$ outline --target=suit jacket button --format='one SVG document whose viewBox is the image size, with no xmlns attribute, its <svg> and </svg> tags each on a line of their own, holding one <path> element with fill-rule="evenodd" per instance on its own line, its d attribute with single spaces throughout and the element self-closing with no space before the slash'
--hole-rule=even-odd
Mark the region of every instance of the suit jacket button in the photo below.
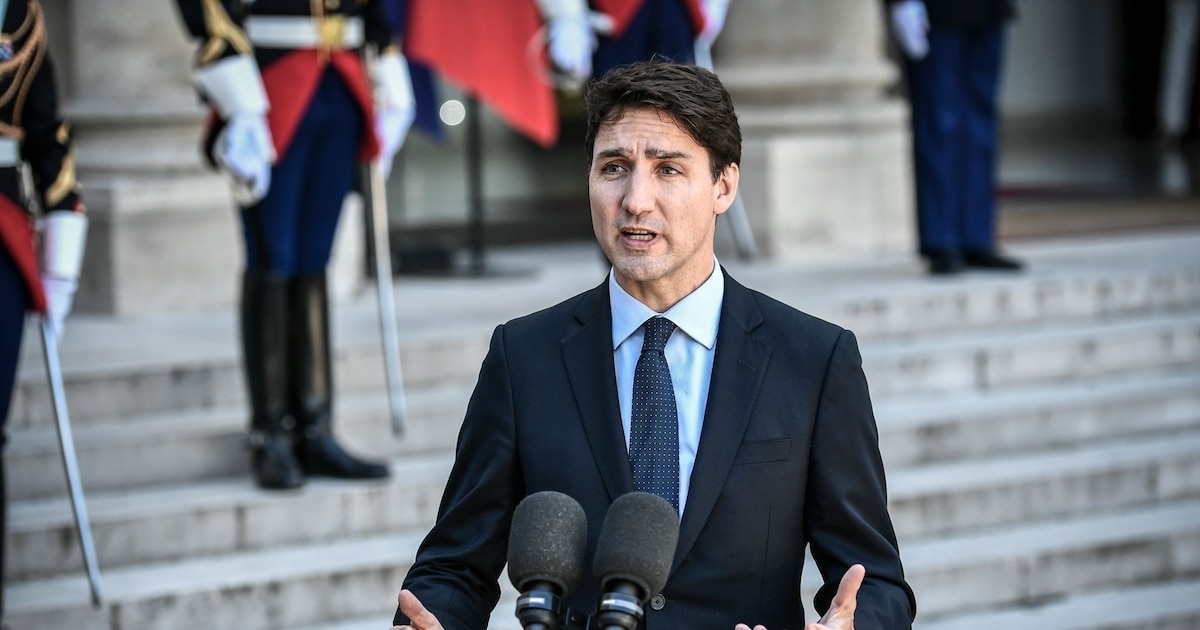
<svg viewBox="0 0 1200 630">
<path fill-rule="evenodd" d="M 665 606 L 667 602 L 666 598 L 661 594 L 655 594 L 650 600 L 650 606 L 653 610 L 658 611 L 662 610 Z"/>
</svg>

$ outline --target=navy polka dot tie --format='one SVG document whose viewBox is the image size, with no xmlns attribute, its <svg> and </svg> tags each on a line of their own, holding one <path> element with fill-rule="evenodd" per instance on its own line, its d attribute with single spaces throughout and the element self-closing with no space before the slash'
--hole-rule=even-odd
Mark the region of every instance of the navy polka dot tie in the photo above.
<svg viewBox="0 0 1200 630">
<path fill-rule="evenodd" d="M 644 323 L 645 334 L 641 354 L 635 367 L 631 420 L 630 455 L 635 490 L 655 494 L 669 502 L 678 513 L 679 475 L 678 419 L 676 403 L 671 377 L 664 352 L 665 344 L 677 326 L 667 318 L 653 317 Z"/>
</svg>

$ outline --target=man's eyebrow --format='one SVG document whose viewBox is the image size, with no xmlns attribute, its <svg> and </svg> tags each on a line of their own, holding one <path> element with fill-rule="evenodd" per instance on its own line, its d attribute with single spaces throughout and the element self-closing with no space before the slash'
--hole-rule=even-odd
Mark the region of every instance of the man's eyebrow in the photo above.
<svg viewBox="0 0 1200 630">
<path fill-rule="evenodd" d="M 646 157 L 654 159 L 679 159 L 689 157 L 689 154 L 683 151 L 662 149 L 647 148 L 644 153 Z"/>
<path fill-rule="evenodd" d="M 675 150 L 649 148 L 644 151 L 644 155 L 648 158 L 655 159 L 677 159 L 690 157 L 686 152 Z M 599 151 L 597 157 L 602 159 L 618 157 L 626 157 L 629 152 L 622 148 L 613 148 Z"/>
</svg>

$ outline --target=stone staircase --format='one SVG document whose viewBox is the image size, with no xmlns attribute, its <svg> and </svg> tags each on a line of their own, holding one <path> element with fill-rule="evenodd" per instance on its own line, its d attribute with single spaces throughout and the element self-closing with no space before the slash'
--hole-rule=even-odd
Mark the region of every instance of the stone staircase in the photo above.
<svg viewBox="0 0 1200 630">
<path fill-rule="evenodd" d="M 918 596 L 918 630 L 1031 626 L 1097 630 L 1135 625 L 1162 629 L 1200 627 L 1200 231 L 1019 243 L 1011 248 L 1032 264 L 1029 273 L 930 279 L 911 261 L 899 259 L 846 264 L 774 265 L 725 261 L 738 280 L 854 330 L 859 335 L 889 476 L 889 496 L 908 576 Z M 565 245 L 495 253 L 493 272 L 482 278 L 403 278 L 396 282 L 410 426 L 402 438 L 390 433 L 372 294 L 346 301 L 335 313 L 338 432 L 354 451 L 392 459 L 393 479 L 369 484 L 314 480 L 297 492 L 265 493 L 250 484 L 243 435 L 246 416 L 232 313 L 108 318 L 79 316 L 70 321 L 63 356 L 76 441 L 108 601 L 101 611 L 89 606 L 37 344 L 26 343 L 6 458 L 11 496 L 6 598 L 12 630 L 268 630 L 381 630 L 389 626 L 397 589 L 437 508 L 459 422 L 493 325 L 601 282 L 604 272 L 594 246 Z M 510 588 L 493 616 L 493 628 L 516 630 Z M 817 572 L 811 567 L 801 588 L 810 602 Z"/>
</svg>

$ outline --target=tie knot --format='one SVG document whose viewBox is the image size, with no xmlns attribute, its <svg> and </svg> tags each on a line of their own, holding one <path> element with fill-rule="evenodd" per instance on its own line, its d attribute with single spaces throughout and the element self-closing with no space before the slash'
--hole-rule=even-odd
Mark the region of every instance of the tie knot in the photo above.
<svg viewBox="0 0 1200 630">
<path fill-rule="evenodd" d="M 651 317 L 644 324 L 645 331 L 642 352 L 653 351 L 662 352 L 670 336 L 676 328 L 676 325 L 669 319 L 662 317 Z"/>
</svg>

